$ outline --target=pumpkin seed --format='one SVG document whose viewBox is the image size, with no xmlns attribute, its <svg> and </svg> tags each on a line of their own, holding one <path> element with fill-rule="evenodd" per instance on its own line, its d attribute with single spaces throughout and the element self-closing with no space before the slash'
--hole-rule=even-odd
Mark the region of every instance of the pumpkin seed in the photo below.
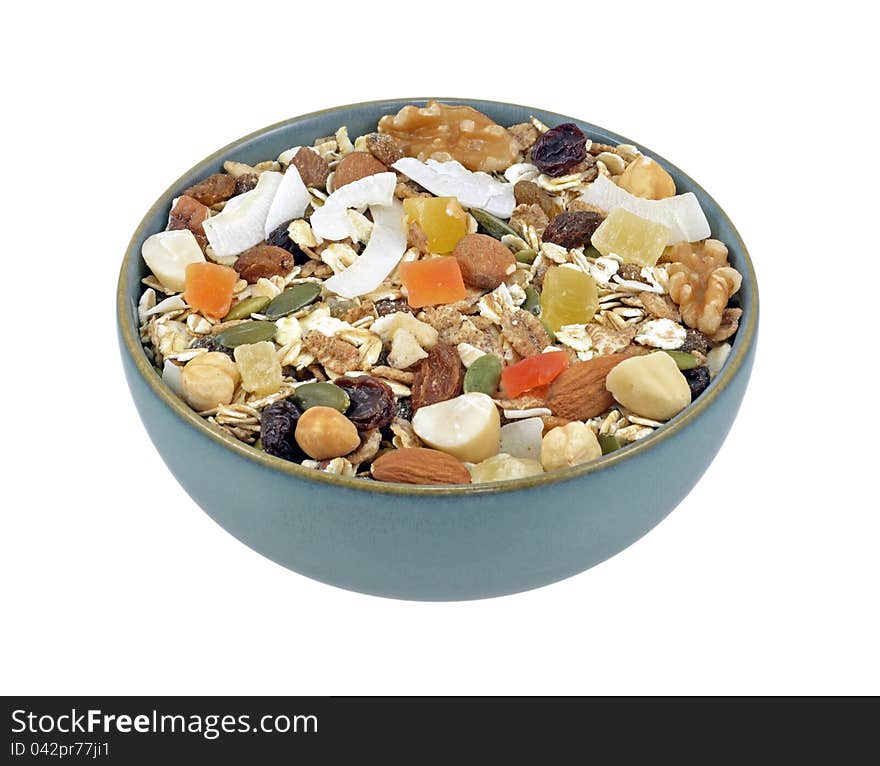
<svg viewBox="0 0 880 766">
<path fill-rule="evenodd" d="M 241 323 L 219 333 L 216 337 L 217 341 L 228 348 L 232 348 L 242 345 L 256 343 L 273 339 L 277 329 L 274 323 L 254 320 Z"/>
<path fill-rule="evenodd" d="M 547 333 L 551 343 L 556 343 L 556 334 L 548 323 L 541 319 L 541 323 Z"/>
<path fill-rule="evenodd" d="M 269 297 L 261 296 L 253 296 L 244 299 L 233 306 L 223 319 L 224 321 L 240 319 L 245 319 L 254 313 L 258 313 L 264 309 L 270 301 Z"/>
<path fill-rule="evenodd" d="M 517 262 L 528 264 L 532 264 L 537 256 L 537 251 L 533 249 L 524 249 L 519 251 L 514 255 Z"/>
<path fill-rule="evenodd" d="M 609 434 L 599 434 L 597 438 L 603 455 L 608 454 L 622 447 L 622 445 L 619 439 L 615 435 Z"/>
<path fill-rule="evenodd" d="M 479 392 L 491 395 L 497 391 L 502 371 L 502 363 L 497 357 L 490 354 L 485 354 L 472 363 L 465 375 L 463 383 L 464 393 Z"/>
<path fill-rule="evenodd" d="M 344 414 L 348 409 L 350 402 L 349 396 L 344 389 L 331 383 L 325 382 L 316 382 L 301 385 L 296 388 L 294 400 L 298 407 L 303 411 L 316 406 L 323 406 L 332 408 Z"/>
<path fill-rule="evenodd" d="M 510 235 L 520 237 L 519 233 L 502 220 L 481 209 L 471 207 L 470 212 L 477 222 L 480 227 L 488 234 L 500 240 L 503 235 Z"/>
<path fill-rule="evenodd" d="M 301 283 L 289 288 L 271 300 L 264 310 L 264 314 L 271 319 L 277 319 L 292 313 L 315 301 L 321 295 L 321 288 L 319 284 L 313 283 Z"/>
<path fill-rule="evenodd" d="M 522 309 L 529 312 L 537 317 L 541 313 L 540 293 L 534 288 L 530 286 L 524 290 L 526 297 L 524 301 L 521 305 Z"/>
<path fill-rule="evenodd" d="M 670 350 L 663 350 L 671 356 L 678 366 L 679 370 L 690 370 L 700 366 L 701 362 L 697 357 L 692 354 L 685 352 Z"/>
</svg>

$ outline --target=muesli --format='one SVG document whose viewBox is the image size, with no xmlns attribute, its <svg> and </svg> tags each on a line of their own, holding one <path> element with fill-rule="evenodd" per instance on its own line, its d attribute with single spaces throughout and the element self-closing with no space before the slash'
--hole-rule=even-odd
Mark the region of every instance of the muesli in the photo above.
<svg viewBox="0 0 880 766">
<path fill-rule="evenodd" d="M 168 386 L 213 426 L 268 454 L 324 472 L 378 481 L 418 484 L 465 484 L 523 477 L 584 463 L 646 437 L 698 398 L 725 363 L 742 311 L 732 303 L 742 277 L 728 262 L 727 247 L 715 239 L 695 194 L 678 194 L 672 177 L 660 164 L 631 145 L 606 145 L 593 141 L 571 122 L 548 127 L 537 119 L 504 128 L 473 108 L 432 102 L 380 118 L 375 132 L 351 138 L 345 128 L 252 166 L 229 158 L 222 171 L 205 178 L 172 201 L 166 230 L 147 238 L 141 252 L 150 271 L 138 308 L 143 346 Z"/>
</svg>

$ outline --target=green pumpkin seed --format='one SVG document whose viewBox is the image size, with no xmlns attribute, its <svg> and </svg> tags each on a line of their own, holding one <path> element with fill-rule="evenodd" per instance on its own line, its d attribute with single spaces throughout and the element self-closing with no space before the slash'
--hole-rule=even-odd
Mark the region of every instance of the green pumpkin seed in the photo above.
<svg viewBox="0 0 880 766">
<path fill-rule="evenodd" d="M 321 288 L 319 284 L 313 283 L 301 283 L 289 288 L 274 298 L 264 310 L 264 314 L 271 319 L 277 319 L 292 313 L 315 301 L 321 295 Z"/>
<path fill-rule="evenodd" d="M 554 331 L 548 323 L 541 319 L 541 323 L 548 335 L 551 344 L 556 342 L 556 335 Z"/>
<path fill-rule="evenodd" d="M 264 309 L 270 301 L 269 297 L 259 296 L 252 296 L 241 301 L 235 304 L 223 319 L 225 321 L 248 318 L 252 313 L 258 313 Z"/>
<path fill-rule="evenodd" d="M 241 345 L 251 344 L 274 339 L 277 328 L 274 323 L 254 320 L 241 323 L 221 332 L 216 336 L 218 341 L 223 345 L 230 348 L 234 348 Z"/>
<path fill-rule="evenodd" d="M 517 262 L 528 264 L 532 264 L 537 256 L 537 251 L 533 249 L 524 249 L 519 251 L 514 255 Z"/>
<path fill-rule="evenodd" d="M 348 409 L 350 402 L 349 396 L 344 389 L 331 383 L 325 382 L 316 382 L 297 386 L 294 398 L 295 403 L 302 411 L 317 406 L 323 406 L 335 409 L 344 414 Z"/>
<path fill-rule="evenodd" d="M 495 238 L 500 240 L 503 235 L 511 235 L 520 237 L 519 233 L 502 220 L 481 209 L 471 208 L 469 212 L 474 217 L 478 224 L 486 233 Z"/>
<path fill-rule="evenodd" d="M 596 259 L 602 257 L 602 254 L 594 247 L 591 245 L 584 250 L 584 255 L 588 258 Z"/>
<path fill-rule="evenodd" d="M 697 357 L 690 353 L 678 351 L 665 350 L 666 353 L 671 356 L 678 366 L 679 370 L 687 370 L 694 369 L 700 366 L 701 362 Z"/>
<path fill-rule="evenodd" d="M 464 393 L 479 392 L 491 395 L 497 391 L 502 371 L 502 363 L 497 357 L 490 354 L 485 354 L 472 363 L 465 375 L 463 383 Z"/>
<path fill-rule="evenodd" d="M 597 438 L 603 455 L 607 454 L 621 448 L 622 445 L 619 439 L 615 435 L 607 434 L 599 434 Z"/>
<path fill-rule="evenodd" d="M 520 308 L 536 316 L 540 315 L 541 309 L 540 294 L 534 287 L 528 287 L 524 290 L 526 297 Z"/>
</svg>

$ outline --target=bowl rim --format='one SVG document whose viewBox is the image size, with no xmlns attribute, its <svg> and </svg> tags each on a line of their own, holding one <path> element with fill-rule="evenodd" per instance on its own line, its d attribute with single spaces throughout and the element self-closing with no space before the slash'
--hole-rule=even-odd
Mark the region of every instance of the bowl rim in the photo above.
<svg viewBox="0 0 880 766">
<path fill-rule="evenodd" d="M 712 386 L 681 413 L 650 435 L 611 453 L 577 466 L 522 478 L 466 485 L 419 485 L 373 481 L 330 474 L 275 457 L 242 442 L 209 423 L 195 412 L 166 385 L 145 354 L 130 308 L 126 275 L 133 258 L 141 257 L 135 246 L 148 227 L 148 220 L 166 206 L 185 178 L 198 169 L 222 159 L 241 145 L 271 131 L 308 119 L 364 107 L 380 107 L 401 102 L 422 103 L 430 99 L 425 97 L 379 99 L 326 108 L 292 117 L 261 128 L 230 142 L 201 160 L 178 177 L 151 206 L 138 225 L 127 246 L 120 269 L 117 290 L 117 323 L 124 346 L 139 373 L 149 387 L 187 426 L 197 428 L 203 435 L 236 454 L 266 469 L 309 481 L 359 492 L 419 497 L 440 495 L 469 496 L 537 488 L 559 482 L 571 481 L 624 463 L 645 453 L 694 423 L 724 391 L 742 367 L 755 341 L 759 309 L 758 285 L 753 263 L 743 240 L 729 216 L 713 197 L 687 174 L 652 150 L 650 156 L 680 174 L 716 208 L 729 224 L 744 262 L 744 281 L 748 281 L 752 289 L 751 305 L 744 324 L 738 328 L 730 354 Z M 452 103 L 472 104 L 479 103 L 515 108 L 552 115 L 562 121 L 578 119 L 545 110 L 508 102 L 438 96 L 431 98 Z M 613 132 L 579 119 L 584 124 L 607 133 Z"/>
</svg>

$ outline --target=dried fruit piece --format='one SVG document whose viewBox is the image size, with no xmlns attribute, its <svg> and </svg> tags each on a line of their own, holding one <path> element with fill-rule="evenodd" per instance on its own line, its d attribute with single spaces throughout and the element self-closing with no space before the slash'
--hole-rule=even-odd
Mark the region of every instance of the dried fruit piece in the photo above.
<svg viewBox="0 0 880 766">
<path fill-rule="evenodd" d="M 485 394 L 474 392 L 460 395 L 452 399 L 421 407 L 414 414 L 412 424 L 417 435 L 426 444 L 468 462 L 479 462 L 498 453 L 500 441 L 500 415 L 492 398 Z"/>
<path fill-rule="evenodd" d="M 333 177 L 333 185 L 334 191 L 339 190 L 347 184 L 378 173 L 387 172 L 387 167 L 368 152 L 351 152 L 344 157 L 336 167 Z"/>
<path fill-rule="evenodd" d="M 143 242 L 142 253 L 144 260 L 157 280 L 170 292 L 181 292 L 185 289 L 186 270 L 189 264 L 205 261 L 204 255 L 193 233 L 187 229 L 160 232 L 149 237 Z"/>
<path fill-rule="evenodd" d="M 203 227 L 203 223 L 209 216 L 209 208 L 192 197 L 183 194 L 177 201 L 170 213 L 167 229 L 172 230 L 188 229 L 193 233 L 200 247 L 204 248 L 207 243 L 207 239 Z"/>
<path fill-rule="evenodd" d="M 683 373 L 690 389 L 691 397 L 692 402 L 709 386 L 710 380 L 710 371 L 708 367 L 703 366 L 692 369 L 685 370 Z"/>
<path fill-rule="evenodd" d="M 544 469 L 539 461 L 532 459 L 514 457 L 508 454 L 501 453 L 470 467 L 469 469 L 473 483 L 478 483 L 523 478 L 544 473 Z"/>
<path fill-rule="evenodd" d="M 269 278 L 276 275 L 283 276 L 289 273 L 294 265 L 294 257 L 288 250 L 269 244 L 260 243 L 243 252 L 234 262 L 233 267 L 238 274 L 250 284 L 255 284 L 262 278 Z"/>
<path fill-rule="evenodd" d="M 708 339 L 704 334 L 691 328 L 687 328 L 687 332 L 685 340 L 677 350 L 683 352 L 697 352 L 704 355 L 708 352 Z"/>
<path fill-rule="evenodd" d="M 531 151 L 532 163 L 538 167 L 544 174 L 556 177 L 561 176 L 578 164 L 584 161 L 587 155 L 586 146 L 587 136 L 573 123 L 565 123 L 547 131 L 538 138 Z"/>
<path fill-rule="evenodd" d="M 461 239 L 455 247 L 453 254 L 459 266 L 462 278 L 465 284 L 482 289 L 493 290 L 516 270 L 516 261 L 510 250 L 493 237 L 482 234 L 468 234 Z"/>
<path fill-rule="evenodd" d="M 560 208 L 558 202 L 551 194 L 534 182 L 525 180 L 521 180 L 516 183 L 514 187 L 514 194 L 517 205 L 523 204 L 528 205 L 537 204 L 546 215 L 548 219 L 552 219 L 560 213 Z"/>
<path fill-rule="evenodd" d="M 383 428 L 389 425 L 396 415 L 396 398 L 390 387 L 385 383 L 372 376 L 361 376 L 353 378 L 347 377 L 339 378 L 334 382 L 347 393 L 350 403 L 346 415 L 359 431 L 366 431 Z"/>
<path fill-rule="evenodd" d="M 312 149 L 308 147 L 300 147 L 289 163 L 297 169 L 303 182 L 306 187 L 325 189 L 330 170 L 329 165 L 325 159 Z"/>
<path fill-rule="evenodd" d="M 452 252 L 458 243 L 467 233 L 468 222 L 466 213 L 455 197 L 420 197 L 403 200 L 403 208 L 407 218 L 418 226 L 426 237 L 426 252 L 445 254 Z"/>
<path fill-rule="evenodd" d="M 400 280 L 407 290 L 407 299 L 410 306 L 416 308 L 432 305 L 451 303 L 464 299 L 467 294 L 459 265 L 455 257 L 446 256 L 420 261 L 400 263 L 398 272 Z"/>
<path fill-rule="evenodd" d="M 226 315 L 231 307 L 234 287 L 238 280 L 238 274 L 234 269 L 214 263 L 205 262 L 188 264 L 186 271 L 184 298 L 188 305 L 210 318 L 219 319 Z"/>
<path fill-rule="evenodd" d="M 405 154 L 419 159 L 456 160 L 470 170 L 492 172 L 504 170 L 518 158 L 519 148 L 511 134 L 484 114 L 469 106 L 454 106 L 430 100 L 425 107 L 405 106 L 395 115 L 385 115 L 378 122 L 379 132 L 392 136 Z"/>
<path fill-rule="evenodd" d="M 561 213 L 552 220 L 542 234 L 542 241 L 557 244 L 568 249 L 590 246 L 592 235 L 603 221 L 603 217 L 596 213 L 583 211 Z"/>
<path fill-rule="evenodd" d="M 300 256 L 300 261 L 304 260 L 303 255 L 298 246 L 293 240 L 290 235 L 289 227 L 293 219 L 281 223 L 273 230 L 266 239 L 266 244 L 275 247 L 281 248 L 291 253 L 294 257 L 293 263 L 297 263 L 297 256 Z"/>
<path fill-rule="evenodd" d="M 598 292 L 596 284 L 592 277 L 576 269 L 564 267 L 554 267 L 547 270 L 542 283 L 541 302 L 542 309 L 541 314 L 542 321 L 555 332 L 565 325 L 586 323 L 590 321 L 598 308 Z"/>
<path fill-rule="evenodd" d="M 582 464 L 601 456 L 602 451 L 596 436 L 590 428 L 583 422 L 573 422 L 554 428 L 545 435 L 542 442 L 541 457 L 541 462 L 545 470 L 550 471 Z"/>
<path fill-rule="evenodd" d="M 360 437 L 354 425 L 345 416 L 335 409 L 321 406 L 316 406 L 305 411 L 299 418 L 295 432 L 295 438 L 297 443 L 307 455 L 316 460 L 324 460 L 345 455 L 356 449 L 360 444 Z"/>
<path fill-rule="evenodd" d="M 295 404 L 288 399 L 283 399 L 268 406 L 262 411 L 260 421 L 260 438 L 263 450 L 268 454 L 290 461 L 297 462 L 301 461 L 305 456 L 295 439 L 295 430 L 301 414 Z"/>
<path fill-rule="evenodd" d="M 371 472 L 375 480 L 386 482 L 432 485 L 457 484 L 469 484 L 471 480 L 470 474 L 461 462 L 452 456 L 437 450 L 415 447 L 408 447 L 387 451 L 372 463 Z"/>
<path fill-rule="evenodd" d="M 546 405 L 555 416 L 571 420 L 583 421 L 596 416 L 609 409 L 615 402 L 606 387 L 606 379 L 610 371 L 620 363 L 629 358 L 630 354 L 616 354 L 596 357 L 586 362 L 578 362 L 560 374 L 550 387 L 546 399 Z"/>
<path fill-rule="evenodd" d="M 645 156 L 641 156 L 630 163 L 622 173 L 618 180 L 619 187 L 641 198 L 656 200 L 672 197 L 677 193 L 674 181 L 669 173 L 657 161 Z"/>
<path fill-rule="evenodd" d="M 273 343 L 269 341 L 259 342 L 235 346 L 234 356 L 242 381 L 242 387 L 248 392 L 263 396 L 275 393 L 279 389 L 282 379 L 282 371 Z"/>
<path fill-rule="evenodd" d="M 310 282 L 304 282 L 288 288 L 271 300 L 263 312 L 269 319 L 277 319 L 295 312 L 312 303 L 321 295 L 321 284 Z"/>
<path fill-rule="evenodd" d="M 420 407 L 433 404 L 453 398 L 462 392 L 464 369 L 456 348 L 447 344 L 439 343 L 429 350 L 427 358 L 423 360 L 415 373 L 412 388 L 412 408 L 415 413 Z"/>
<path fill-rule="evenodd" d="M 614 253 L 626 262 L 646 266 L 652 266 L 656 264 L 670 237 L 669 230 L 661 224 L 651 222 L 621 208 L 611 212 L 592 235 L 591 244 L 605 256 Z"/>
<path fill-rule="evenodd" d="M 304 412 L 313 407 L 321 406 L 335 409 L 344 415 L 350 406 L 350 399 L 346 390 L 340 386 L 329 382 L 314 382 L 297 386 L 295 394 L 295 401 L 300 410 Z"/>
<path fill-rule="evenodd" d="M 235 194 L 235 178 L 227 174 L 214 174 L 185 190 L 184 194 L 209 207 L 227 200 Z"/>
<path fill-rule="evenodd" d="M 691 391 L 687 380 L 669 355 L 664 353 L 651 353 L 626 359 L 614 367 L 607 375 L 606 386 L 616 401 L 641 416 L 660 421 L 668 420 L 683 410 L 691 400 Z"/>
<path fill-rule="evenodd" d="M 512 365 L 505 367 L 502 373 L 502 388 L 506 397 L 514 398 L 525 392 L 547 385 L 557 378 L 569 365 L 569 355 L 563 351 L 553 351 L 546 353 L 536 354 Z"/>
<path fill-rule="evenodd" d="M 403 152 L 397 145 L 394 139 L 389 135 L 381 133 L 370 133 L 365 138 L 365 144 L 368 150 L 375 158 L 386 166 L 390 166 L 395 162 L 405 156 Z"/>
</svg>

